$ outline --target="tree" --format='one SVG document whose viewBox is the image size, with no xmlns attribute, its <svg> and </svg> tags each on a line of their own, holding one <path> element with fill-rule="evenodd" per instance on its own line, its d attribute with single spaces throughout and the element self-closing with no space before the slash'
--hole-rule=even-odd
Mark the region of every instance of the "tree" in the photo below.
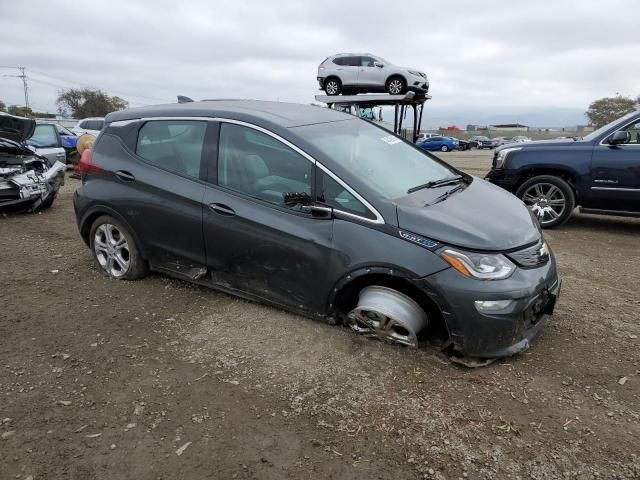
<svg viewBox="0 0 640 480">
<path fill-rule="evenodd" d="M 586 113 L 588 118 L 595 127 L 599 127 L 605 125 L 622 116 L 638 108 L 640 101 L 640 97 L 635 100 L 629 97 L 624 97 L 618 94 L 614 97 L 608 97 L 602 98 L 591 103 Z"/>
<path fill-rule="evenodd" d="M 111 112 L 124 109 L 128 107 L 128 102 L 121 98 L 116 96 L 111 96 L 99 90 L 86 89 L 71 89 L 60 91 L 56 102 L 60 110 L 65 109 L 70 110 L 74 118 L 98 117 L 102 117 Z"/>
<path fill-rule="evenodd" d="M 24 117 L 32 117 L 34 112 L 30 109 L 32 108 L 28 108 L 21 106 L 16 105 L 12 105 L 7 108 L 7 113 L 11 114 L 12 115 Z"/>
<path fill-rule="evenodd" d="M 6 104 L 4 102 L 0 100 L 0 111 L 2 112 L 6 112 Z"/>
</svg>

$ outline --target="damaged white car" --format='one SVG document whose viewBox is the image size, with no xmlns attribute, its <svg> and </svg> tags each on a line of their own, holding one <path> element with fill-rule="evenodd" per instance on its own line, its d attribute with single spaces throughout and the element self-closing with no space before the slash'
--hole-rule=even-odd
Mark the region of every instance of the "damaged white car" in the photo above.
<svg viewBox="0 0 640 480">
<path fill-rule="evenodd" d="M 23 212 L 49 208 L 53 203 L 59 189 L 64 183 L 64 173 L 66 166 L 61 161 L 56 161 L 52 164 L 44 157 L 39 155 L 24 143 L 33 134 L 36 124 L 34 120 L 0 113 L 0 212 Z"/>
</svg>

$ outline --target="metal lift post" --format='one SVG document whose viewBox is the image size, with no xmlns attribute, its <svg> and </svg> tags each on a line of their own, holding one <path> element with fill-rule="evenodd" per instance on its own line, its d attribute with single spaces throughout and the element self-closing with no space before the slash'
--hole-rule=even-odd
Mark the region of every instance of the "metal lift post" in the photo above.
<svg viewBox="0 0 640 480">
<path fill-rule="evenodd" d="M 360 116 L 361 109 L 385 106 L 394 106 L 394 132 L 397 136 L 401 134 L 403 120 L 406 114 L 406 107 L 412 107 L 413 115 L 413 142 L 416 141 L 421 127 L 424 104 L 427 100 L 431 99 L 431 95 L 420 93 L 408 92 L 403 95 L 377 94 L 351 95 L 343 95 L 335 96 L 319 95 L 315 96 L 316 101 L 327 104 L 330 109 L 334 106 L 341 106 L 348 107 L 350 113 L 355 110 L 357 116 Z"/>
</svg>

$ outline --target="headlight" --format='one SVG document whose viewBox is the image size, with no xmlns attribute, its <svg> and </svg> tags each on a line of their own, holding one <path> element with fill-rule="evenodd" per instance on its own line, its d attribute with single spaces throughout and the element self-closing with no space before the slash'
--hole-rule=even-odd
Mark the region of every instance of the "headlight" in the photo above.
<svg viewBox="0 0 640 480">
<path fill-rule="evenodd" d="M 421 72 L 409 70 L 408 72 L 413 75 L 418 76 L 422 76 Z"/>
<path fill-rule="evenodd" d="M 452 267 L 464 276 L 471 277 L 482 280 L 496 280 L 508 278 L 514 271 L 516 267 L 508 258 L 501 254 L 496 254 L 469 252 L 448 248 L 440 252 L 440 257 L 452 266 Z"/>
<path fill-rule="evenodd" d="M 515 151 L 518 151 L 522 149 L 522 147 L 515 147 L 513 148 L 508 148 L 501 150 L 497 153 L 495 168 L 502 168 L 507 157 L 509 153 L 511 153 Z"/>
</svg>

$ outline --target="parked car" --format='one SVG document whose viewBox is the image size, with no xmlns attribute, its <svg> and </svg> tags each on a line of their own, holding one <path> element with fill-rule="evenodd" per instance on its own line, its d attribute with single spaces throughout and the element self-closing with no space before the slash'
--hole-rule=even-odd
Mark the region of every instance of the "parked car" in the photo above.
<svg viewBox="0 0 640 480">
<path fill-rule="evenodd" d="M 80 120 L 72 129 L 73 133 L 74 133 L 78 136 L 87 133 L 97 136 L 103 128 L 104 122 L 104 117 L 92 117 Z"/>
<path fill-rule="evenodd" d="M 373 123 L 330 109 L 276 102 L 229 100 L 158 106 L 115 112 L 107 115 L 103 132 L 81 158 L 82 184 L 73 195 L 80 236 L 90 248 L 98 269 L 114 279 L 140 280 L 151 269 L 326 321 L 347 324 L 354 332 L 413 347 L 435 331 L 447 332 L 444 344 L 463 355 L 497 357 L 524 351 L 552 311 L 560 285 L 553 257 L 532 214 L 518 199 L 482 180 L 463 173 Z"/>
<path fill-rule="evenodd" d="M 519 143 L 528 142 L 532 140 L 529 137 L 521 135 L 517 136 L 515 136 L 512 138 L 510 143 Z"/>
<path fill-rule="evenodd" d="M 471 147 L 470 143 L 466 140 L 459 139 L 454 137 L 452 137 L 452 139 L 458 142 L 458 150 L 463 151 L 471 149 Z"/>
<path fill-rule="evenodd" d="M 32 134 L 26 139 L 25 144 L 31 148 L 34 152 L 48 160 L 51 166 L 57 161 L 66 163 L 66 152 L 63 146 L 61 137 L 55 124 L 41 121 L 37 121 Z"/>
<path fill-rule="evenodd" d="M 416 143 L 416 146 L 424 150 L 433 151 L 438 150 L 443 152 L 447 152 L 458 148 L 458 141 L 449 137 L 436 136 L 438 137 L 431 137 L 424 140 Z"/>
<path fill-rule="evenodd" d="M 640 216 L 640 109 L 623 117 L 593 132 L 579 140 L 568 139 L 562 140 L 534 141 L 504 146 L 495 152 L 492 169 L 486 177 L 489 181 L 515 194 L 538 216 L 542 227 L 549 228 L 561 225 L 568 220 L 577 205 L 582 212 L 626 216 Z"/>
<path fill-rule="evenodd" d="M 70 163 L 77 164 L 79 160 L 79 156 L 77 152 L 76 147 L 78 136 L 70 130 L 63 126 L 59 124 L 55 124 L 57 130 L 61 140 L 62 147 L 64 148 L 66 155 L 66 163 L 69 164 Z"/>
<path fill-rule="evenodd" d="M 468 140 L 470 148 L 479 149 L 490 149 L 494 148 L 492 140 L 485 136 L 473 136 Z"/>
<path fill-rule="evenodd" d="M 64 175 L 65 165 L 58 160 L 51 163 L 48 159 L 34 152 L 26 143 L 27 138 L 45 138 L 42 129 L 34 120 L 0 113 L 0 212 L 16 212 L 33 211 L 50 207 L 53 203 L 59 189 L 64 182 Z"/>
<path fill-rule="evenodd" d="M 320 89 L 325 91 L 327 95 L 338 95 L 342 93 L 357 93 L 384 92 L 394 95 L 404 94 L 409 90 L 425 93 L 429 90 L 429 84 L 426 74 L 419 69 L 395 66 L 390 62 L 380 57 L 367 53 L 343 53 L 328 57 L 319 65 L 317 75 Z"/>
<path fill-rule="evenodd" d="M 432 133 L 420 133 L 417 138 L 416 143 L 422 141 L 423 141 L 428 138 L 436 137 L 440 137 L 441 136 L 440 134 Z"/>
<path fill-rule="evenodd" d="M 496 148 L 513 142 L 511 137 L 496 137 L 491 139 L 492 144 L 493 148 Z"/>
</svg>

